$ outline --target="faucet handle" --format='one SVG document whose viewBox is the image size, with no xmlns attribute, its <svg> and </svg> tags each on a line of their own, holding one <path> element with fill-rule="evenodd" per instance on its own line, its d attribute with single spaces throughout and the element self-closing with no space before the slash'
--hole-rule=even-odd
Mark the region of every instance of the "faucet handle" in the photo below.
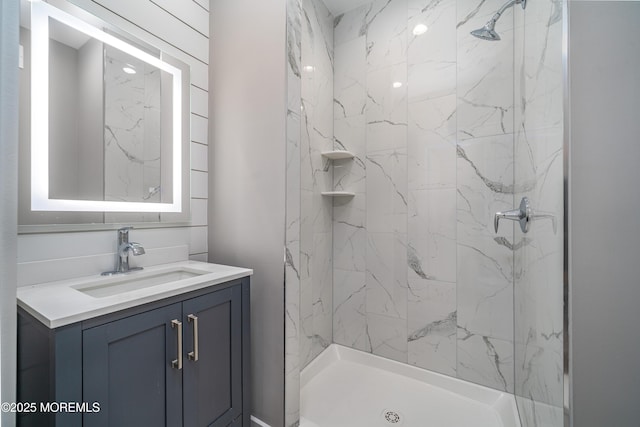
<svg viewBox="0 0 640 427">
<path fill-rule="evenodd" d="M 128 241 L 128 236 L 129 230 L 133 229 L 133 227 L 131 226 L 126 226 L 121 228 L 120 227 L 117 231 L 118 235 L 118 244 Z"/>
<path fill-rule="evenodd" d="M 125 244 L 129 242 L 129 230 L 133 229 L 133 227 L 131 226 L 126 226 L 117 230 L 117 242 L 118 248 L 123 244 Z"/>
<path fill-rule="evenodd" d="M 496 234 L 498 230 L 500 218 L 512 220 L 519 222 L 520 227 L 523 233 L 527 233 L 530 227 L 530 223 L 535 220 L 544 219 L 551 219 L 554 234 L 557 233 L 557 220 L 553 214 L 544 212 L 534 212 L 527 197 L 523 197 L 518 209 L 502 212 L 495 213 L 494 218 L 494 227 Z"/>
</svg>

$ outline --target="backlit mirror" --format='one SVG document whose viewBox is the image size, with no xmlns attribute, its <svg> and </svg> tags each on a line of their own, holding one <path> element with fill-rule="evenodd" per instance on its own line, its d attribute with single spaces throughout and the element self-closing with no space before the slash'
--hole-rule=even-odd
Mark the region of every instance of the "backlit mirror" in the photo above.
<svg viewBox="0 0 640 427">
<path fill-rule="evenodd" d="M 189 70 L 187 65 L 139 40 L 123 33 L 72 5 L 63 8 L 41 1 L 31 1 L 29 21 L 21 23 L 21 41 L 23 60 L 21 75 L 21 113 L 29 113 L 30 125 L 26 128 L 26 117 L 21 117 L 21 146 L 28 143 L 29 149 L 21 147 L 21 182 L 20 221 L 22 225 L 35 224 L 129 222 L 162 221 L 161 214 L 184 213 L 188 199 L 189 95 Z"/>
</svg>

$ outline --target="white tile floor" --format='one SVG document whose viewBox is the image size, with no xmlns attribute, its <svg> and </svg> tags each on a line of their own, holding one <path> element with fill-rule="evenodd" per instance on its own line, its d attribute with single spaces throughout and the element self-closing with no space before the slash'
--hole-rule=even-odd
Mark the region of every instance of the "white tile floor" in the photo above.
<svg viewBox="0 0 640 427">
<path fill-rule="evenodd" d="M 513 396 L 497 391 L 340 346 L 332 345 L 302 372 L 301 385 L 301 427 L 374 427 L 378 426 L 429 427 L 520 427 Z"/>
</svg>

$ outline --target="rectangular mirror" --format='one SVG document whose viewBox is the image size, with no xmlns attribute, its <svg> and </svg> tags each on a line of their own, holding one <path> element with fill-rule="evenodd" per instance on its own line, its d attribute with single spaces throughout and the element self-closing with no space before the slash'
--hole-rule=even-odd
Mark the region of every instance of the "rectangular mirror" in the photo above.
<svg viewBox="0 0 640 427">
<path fill-rule="evenodd" d="M 24 50 L 24 63 L 21 75 L 21 113 L 29 112 L 23 105 L 30 104 L 30 124 L 27 129 L 25 117 L 21 115 L 20 225 L 41 224 L 84 224 L 116 222 L 156 222 L 166 218 L 189 220 L 179 213 L 188 212 L 189 155 L 189 70 L 187 65 L 139 40 L 127 35 L 72 5 L 57 2 L 63 9 L 42 1 L 27 2 L 31 18 L 21 22 L 21 44 Z"/>
</svg>

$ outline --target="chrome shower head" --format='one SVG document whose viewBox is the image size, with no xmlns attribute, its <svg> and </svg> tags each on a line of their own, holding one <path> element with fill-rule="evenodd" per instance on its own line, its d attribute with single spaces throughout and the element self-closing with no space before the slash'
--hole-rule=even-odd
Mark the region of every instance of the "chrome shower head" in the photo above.
<svg viewBox="0 0 640 427">
<path fill-rule="evenodd" d="M 478 38 L 485 40 L 493 41 L 497 41 L 502 40 L 498 34 L 494 29 L 496 21 L 492 19 L 488 22 L 487 22 L 483 28 L 474 30 L 470 34 Z"/>
<path fill-rule="evenodd" d="M 501 16 L 504 12 L 506 10 L 516 4 L 520 4 L 524 10 L 526 7 L 526 0 L 510 0 L 501 7 L 485 25 L 483 28 L 472 31 L 470 34 L 478 38 L 485 40 L 494 41 L 498 41 L 502 39 L 500 37 L 494 28 L 496 23 Z"/>
</svg>

